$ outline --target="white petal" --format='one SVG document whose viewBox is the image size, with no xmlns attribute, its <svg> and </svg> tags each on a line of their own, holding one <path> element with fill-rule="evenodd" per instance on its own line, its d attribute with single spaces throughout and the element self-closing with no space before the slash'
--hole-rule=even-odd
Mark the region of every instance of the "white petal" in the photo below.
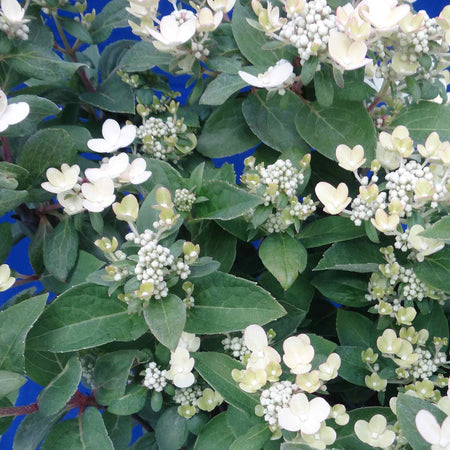
<svg viewBox="0 0 450 450">
<path fill-rule="evenodd" d="M 105 177 L 105 174 L 101 169 L 97 168 L 90 168 L 85 170 L 85 175 L 88 180 L 92 183 L 93 183 L 99 180 L 100 179 Z"/>
<path fill-rule="evenodd" d="M 124 148 L 130 145 L 134 140 L 136 136 L 136 128 L 135 126 L 130 124 L 131 125 L 126 125 L 122 128 L 120 132 L 120 136 L 116 144 L 118 149 L 120 148 Z"/>
<path fill-rule="evenodd" d="M 293 72 L 293 68 L 292 64 L 286 61 L 285 63 L 277 64 L 270 72 L 270 77 L 276 85 L 280 85 L 284 83 L 291 75 Z"/>
<path fill-rule="evenodd" d="M 289 408 L 284 408 L 279 411 L 278 416 L 278 420 L 280 427 L 288 431 L 299 431 L 301 427 L 301 423 L 300 419 L 291 412 Z"/>
<path fill-rule="evenodd" d="M 255 76 L 243 71 L 238 71 L 238 75 L 247 83 L 252 86 L 258 87 L 259 88 L 263 88 L 264 84 Z"/>
<path fill-rule="evenodd" d="M 195 33 L 196 31 L 196 25 L 194 21 L 192 20 L 188 20 L 185 22 L 179 27 L 177 41 L 180 43 L 184 43 L 190 40 Z"/>
<path fill-rule="evenodd" d="M 434 444 L 439 444 L 440 438 L 440 427 L 437 421 L 433 415 L 429 411 L 425 410 L 421 410 L 416 414 L 415 420 L 416 426 L 419 432 L 423 439 L 429 443 Z"/>
<path fill-rule="evenodd" d="M 24 120 L 28 115 L 30 111 L 29 105 L 25 102 L 21 102 L 8 105 L 2 117 L 2 119 L 6 120 L 10 125 L 16 124 Z"/>
<path fill-rule="evenodd" d="M 24 11 L 20 4 L 15 0 L 1 0 L 1 6 L 2 10 L 7 19 L 12 22 L 19 22 L 23 19 L 24 15 Z"/>
<path fill-rule="evenodd" d="M 8 105 L 7 97 L 5 93 L 0 89 L 0 116 L 5 112 Z"/>
<path fill-rule="evenodd" d="M 180 388 L 186 388 L 190 386 L 195 382 L 195 378 L 193 374 L 191 373 L 182 373 L 174 376 L 173 381 L 174 385 Z"/>
<path fill-rule="evenodd" d="M 246 347 L 252 351 L 256 351 L 264 347 L 268 344 L 266 333 L 262 327 L 258 325 L 250 325 L 245 329 L 244 334 L 244 340 Z"/>
<path fill-rule="evenodd" d="M 107 119 L 103 124 L 102 129 L 102 134 L 105 140 L 112 146 L 116 146 L 119 140 L 121 135 L 121 131 L 120 126 L 115 120 L 111 119 Z"/>
<path fill-rule="evenodd" d="M 88 140 L 87 144 L 88 148 L 95 152 L 100 153 L 110 153 L 115 151 L 116 150 L 115 146 L 114 146 L 109 143 L 104 139 L 100 138 L 96 139 L 92 139 Z"/>
</svg>

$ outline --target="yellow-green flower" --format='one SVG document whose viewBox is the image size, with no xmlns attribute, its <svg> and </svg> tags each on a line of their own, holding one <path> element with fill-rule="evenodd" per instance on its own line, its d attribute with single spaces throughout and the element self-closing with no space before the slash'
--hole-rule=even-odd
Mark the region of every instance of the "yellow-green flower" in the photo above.
<svg viewBox="0 0 450 450">
<path fill-rule="evenodd" d="M 365 383 L 367 387 L 373 390 L 378 392 L 383 391 L 386 389 L 387 384 L 387 380 L 382 378 L 376 373 L 373 373 L 369 376 L 368 374 L 365 378 Z"/>
<path fill-rule="evenodd" d="M 135 196 L 130 194 L 125 196 L 120 203 L 118 202 L 114 203 L 112 207 L 117 219 L 128 222 L 135 222 L 137 219 L 139 211 L 139 205 L 137 200 Z"/>
<path fill-rule="evenodd" d="M 223 401 L 223 397 L 218 393 L 209 388 L 203 389 L 202 396 L 198 400 L 197 404 L 200 409 L 208 412 L 213 410 L 216 406 L 220 405 Z"/>
</svg>

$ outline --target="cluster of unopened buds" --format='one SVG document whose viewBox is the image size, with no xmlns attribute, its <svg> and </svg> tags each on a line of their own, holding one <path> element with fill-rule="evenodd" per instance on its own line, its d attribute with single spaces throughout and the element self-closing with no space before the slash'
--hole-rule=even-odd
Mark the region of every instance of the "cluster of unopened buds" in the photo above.
<svg viewBox="0 0 450 450">
<path fill-rule="evenodd" d="M 325 399 L 317 395 L 310 399 L 312 394 L 326 390 L 326 383 L 337 377 L 341 362 L 339 355 L 332 352 L 322 364 L 314 364 L 315 351 L 308 336 L 304 334 L 288 337 L 283 343 L 283 357 L 270 345 L 268 337 L 275 336 L 271 330 L 268 334 L 258 325 L 250 325 L 244 330 L 243 339 L 248 352 L 244 357 L 245 369 L 232 371 L 232 377 L 243 391 L 251 393 L 260 392 L 260 403 L 255 409 L 256 414 L 264 417 L 275 437 L 281 437 L 281 429 L 301 433 L 295 442 L 305 443 L 316 448 L 324 448 L 336 440 L 336 431 L 325 423 L 327 419 L 332 419 L 339 425 L 345 425 L 350 420 L 343 405 L 335 405 L 331 407 Z M 288 381 L 289 374 L 283 374 L 281 360 L 290 370 L 290 374 L 296 375 L 295 382 Z"/>
<path fill-rule="evenodd" d="M 153 361 L 149 363 L 144 373 L 143 385 L 155 392 L 160 393 L 165 390 L 172 393 L 174 402 L 180 405 L 177 412 L 182 416 L 188 419 L 201 410 L 209 412 L 222 403 L 223 399 L 218 393 L 198 382 L 193 372 L 194 364 L 194 360 L 189 353 L 196 352 L 200 346 L 200 338 L 194 334 L 183 332 L 175 350 L 171 351 L 171 355 L 168 369 L 162 369 Z M 173 392 L 166 387 L 170 381 L 175 388 Z"/>
<path fill-rule="evenodd" d="M 165 111 L 170 115 L 164 118 L 150 114 L 155 109 L 138 103 L 137 110 L 138 114 L 142 117 L 143 124 L 138 127 L 136 135 L 142 143 L 141 152 L 147 154 L 156 159 L 177 161 L 180 157 L 185 156 L 193 150 L 197 144 L 197 140 L 195 134 L 189 131 L 182 117 L 177 117 L 179 103 L 172 100 L 167 103 L 157 103 L 157 105 L 163 107 L 163 111 L 158 108 L 158 113 Z"/>
<path fill-rule="evenodd" d="M 429 333 L 427 329 L 416 331 L 413 326 L 399 328 L 398 332 L 391 328 L 387 328 L 377 340 L 377 348 L 380 353 L 376 353 L 371 347 L 361 353 L 362 360 L 367 366 L 371 373 L 365 377 L 365 384 L 371 389 L 378 392 L 385 391 L 388 384 L 392 381 L 397 384 L 402 383 L 407 391 L 413 391 L 415 396 L 425 399 L 437 401 L 440 397 L 440 390 L 434 390 L 435 387 L 441 388 L 447 383 L 447 379 L 439 372 L 448 363 L 446 353 L 441 350 L 448 346 L 448 338 L 433 337 L 433 346 L 431 350 L 427 347 L 429 342 Z M 393 380 L 383 377 L 384 371 L 380 371 L 381 367 L 386 365 L 387 360 L 392 360 L 396 367 L 395 372 L 396 376 Z M 383 356 L 379 360 L 380 354 Z"/>
<path fill-rule="evenodd" d="M 125 236 L 127 242 L 118 250 L 118 242 L 116 238 L 109 239 L 104 237 L 94 242 L 104 252 L 106 257 L 111 264 L 105 267 L 106 275 L 101 276 L 103 280 L 112 283 L 115 288 L 123 285 L 125 292 L 118 295 L 120 299 L 128 304 L 130 312 L 138 312 L 149 304 L 150 299 L 160 300 L 165 298 L 169 293 L 169 284 L 173 285 L 177 280 L 186 280 L 190 273 L 190 265 L 196 264 L 200 251 L 199 246 L 186 241 L 168 248 L 159 243 L 165 233 L 170 231 L 177 223 L 180 215 L 175 213 L 170 192 L 165 188 L 161 187 L 156 190 L 156 204 L 153 208 L 159 210 L 159 219 L 153 223 L 153 230 L 147 229 L 141 233 L 137 230 L 135 223 L 139 213 L 139 205 L 135 196 L 131 194 L 124 197 L 121 202 L 113 203 L 113 210 L 118 220 L 126 221 L 132 231 Z M 189 282 L 185 282 L 182 287 L 186 295 L 184 302 L 187 308 L 194 307 L 193 284 Z M 130 254 L 130 248 L 134 251 L 138 245 L 137 254 Z"/>
<path fill-rule="evenodd" d="M 126 151 L 111 157 L 103 159 L 99 168 L 89 168 L 85 170 L 84 177 L 80 175 L 80 168 L 77 164 L 70 166 L 64 163 L 60 169 L 50 168 L 46 171 L 47 181 L 41 184 L 42 188 L 49 192 L 57 194 L 57 199 L 67 214 L 72 215 L 87 210 L 91 212 L 101 212 L 116 200 L 115 189 L 131 184 L 138 185 L 147 181 L 152 172 L 146 170 L 146 161 L 142 158 L 134 158 L 130 164 L 130 159 Z M 132 125 L 127 125 L 121 129 L 118 123 L 111 119 L 104 121 L 102 130 L 103 138 L 89 140 L 87 144 L 90 149 L 99 153 L 112 153 L 131 144 L 135 138 L 136 128 Z"/>
<path fill-rule="evenodd" d="M 245 218 L 256 228 L 260 226 L 269 233 L 286 231 L 292 223 L 298 231 L 301 222 L 310 216 L 316 209 L 316 203 L 308 196 L 299 199 L 298 194 L 305 180 L 305 172 L 308 168 L 310 163 L 310 155 L 306 154 L 301 160 L 298 169 L 291 160 L 279 160 L 265 168 L 264 162 L 255 166 L 255 158 L 252 156 L 245 159 L 244 163 L 246 167 L 240 181 L 245 184 L 250 191 L 263 196 L 265 205 L 258 207 L 261 214 L 255 215 L 255 210 L 250 210 Z"/>
</svg>

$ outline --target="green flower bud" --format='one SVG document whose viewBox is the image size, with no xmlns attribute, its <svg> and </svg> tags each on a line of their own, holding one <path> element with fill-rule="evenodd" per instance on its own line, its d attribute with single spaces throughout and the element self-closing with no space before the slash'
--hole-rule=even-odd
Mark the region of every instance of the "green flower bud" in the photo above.
<svg viewBox="0 0 450 450">
<path fill-rule="evenodd" d="M 387 383 L 387 379 L 382 379 L 377 373 L 373 373 L 369 376 L 368 374 L 365 378 L 365 383 L 368 388 L 378 392 L 383 391 L 386 389 Z"/>
<path fill-rule="evenodd" d="M 128 222 L 136 222 L 139 212 L 139 205 L 138 201 L 134 195 L 130 194 L 123 198 L 121 202 L 115 202 L 112 207 L 117 219 Z"/>
<path fill-rule="evenodd" d="M 194 406 L 190 405 L 184 405 L 178 407 L 177 411 L 179 415 L 187 419 L 189 419 L 194 416 L 197 412 L 197 410 Z"/>
<path fill-rule="evenodd" d="M 106 237 L 102 237 L 101 239 L 98 239 L 93 243 L 104 252 L 107 253 L 112 253 L 116 250 L 118 246 L 118 242 L 116 238 L 114 236 L 111 240 Z"/>
<path fill-rule="evenodd" d="M 368 348 L 368 349 L 362 352 L 361 351 L 361 355 L 362 361 L 369 364 L 373 364 L 377 360 L 379 355 L 376 352 L 375 354 L 372 348 Z"/>
</svg>

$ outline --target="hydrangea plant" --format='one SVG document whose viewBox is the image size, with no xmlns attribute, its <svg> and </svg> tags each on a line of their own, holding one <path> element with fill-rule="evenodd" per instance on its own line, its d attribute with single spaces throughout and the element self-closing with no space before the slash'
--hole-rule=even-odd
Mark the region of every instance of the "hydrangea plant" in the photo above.
<svg viewBox="0 0 450 450">
<path fill-rule="evenodd" d="M 433 19 L 424 11 L 415 11 L 413 0 L 287 0 L 278 2 L 235 0 L 172 1 L 168 12 L 162 15 L 158 0 L 110 0 L 100 12 L 88 11 L 87 1 L 45 0 L 2 0 L 0 15 L 0 214 L 12 211 L 15 222 L 0 224 L 0 292 L 19 285 L 26 288 L 9 298 L 0 311 L 0 433 L 6 432 L 15 416 L 25 416 L 15 435 L 14 449 L 126 449 L 130 444 L 132 427 L 141 425 L 144 433 L 130 448 L 267 450 L 280 449 L 450 449 L 450 408 L 448 359 L 450 278 L 450 111 L 447 101 L 450 31 L 450 5 Z M 28 257 L 34 273 L 20 274 L 4 263 L 14 244 L 29 237 Z M 28 378 L 43 387 L 36 403 L 15 407 L 18 391 Z M 167 74 L 185 75 L 189 96 L 185 103 L 168 82 Z M 115 28 L 131 27 L 136 39 L 113 42 L 98 52 Z M 236 155 L 245 166 L 240 172 L 219 159 Z M 39 280 L 41 290 L 26 285 Z"/>
</svg>

